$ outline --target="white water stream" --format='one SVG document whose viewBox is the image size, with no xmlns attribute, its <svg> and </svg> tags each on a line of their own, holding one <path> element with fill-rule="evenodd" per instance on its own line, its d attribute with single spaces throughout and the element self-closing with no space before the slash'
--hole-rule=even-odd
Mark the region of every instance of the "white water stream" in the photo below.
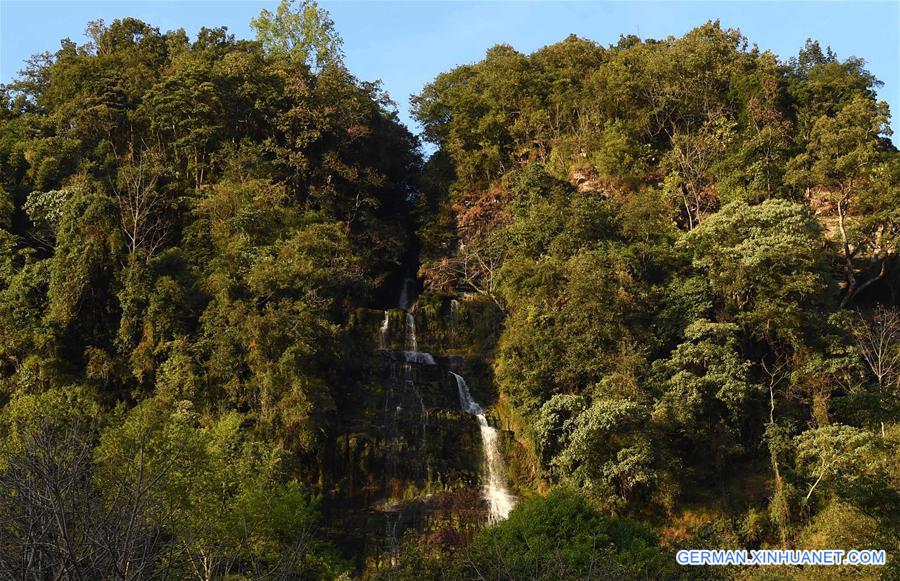
<svg viewBox="0 0 900 581">
<path fill-rule="evenodd" d="M 494 523 L 507 518 L 517 499 L 508 490 L 505 465 L 499 446 L 499 432 L 488 424 L 483 408 L 473 399 L 465 379 L 456 373 L 450 372 L 456 381 L 461 408 L 465 412 L 475 416 L 478 422 L 482 439 L 485 476 L 483 495 L 489 506 L 488 521 Z M 413 436 L 418 439 L 419 450 L 425 449 L 428 414 L 421 394 L 414 380 L 413 365 L 438 365 L 431 353 L 418 351 L 415 318 L 412 312 L 409 289 L 416 289 L 413 279 L 404 280 L 398 307 L 405 311 L 404 350 L 399 353 L 403 363 L 403 390 L 407 393 L 412 392 L 420 409 L 421 419 L 420 433 Z M 401 406 L 391 381 L 385 404 L 385 414 L 391 427 L 389 462 L 387 467 L 389 475 L 396 475 L 399 446 L 397 423 Z M 395 557 L 397 550 L 397 529 L 400 513 L 388 512 L 386 516 L 386 531 L 387 543 L 390 553 Z M 380 328 L 379 347 L 383 350 L 387 350 L 390 321 L 390 311 L 386 311 Z"/>
<path fill-rule="evenodd" d="M 379 343 L 379 349 L 384 350 L 386 349 L 387 336 L 389 329 L 390 318 L 390 314 L 388 310 L 384 310 L 384 318 L 382 324 L 380 328 Z"/>
<path fill-rule="evenodd" d="M 410 352 L 418 352 L 415 323 L 415 318 L 411 312 L 407 311 L 405 316 L 406 350 Z"/>
<path fill-rule="evenodd" d="M 489 522 L 494 523 L 507 518 L 509 513 L 515 505 L 515 498 L 508 490 L 506 482 L 504 461 L 498 445 L 498 431 L 489 425 L 483 409 L 472 397 L 465 379 L 456 373 L 450 372 L 456 380 L 462 410 L 476 417 L 479 424 L 483 443 L 483 450 L 484 460 L 487 472 L 487 482 L 484 488 L 484 495 L 489 505 Z"/>
</svg>

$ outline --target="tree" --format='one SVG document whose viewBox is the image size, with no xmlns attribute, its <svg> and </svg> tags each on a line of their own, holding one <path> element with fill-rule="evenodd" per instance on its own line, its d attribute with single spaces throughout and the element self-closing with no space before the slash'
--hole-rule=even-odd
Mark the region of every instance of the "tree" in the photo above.
<svg viewBox="0 0 900 581">
<path fill-rule="evenodd" d="M 315 70 L 320 71 L 329 65 L 341 65 L 342 55 L 341 49 L 342 41 L 334 28 L 334 23 L 326 11 L 320 8 L 316 2 L 309 0 L 282 0 L 274 14 L 265 8 L 258 17 L 251 21 L 251 27 L 256 31 L 258 39 L 269 53 L 285 58 L 291 62 L 305 63 Z"/>
<path fill-rule="evenodd" d="M 769 418 L 765 428 L 765 438 L 769 451 L 774 478 L 774 489 L 769 509 L 770 514 L 778 526 L 782 548 L 786 546 L 790 513 L 788 488 L 782 473 L 782 458 L 790 449 L 789 433 L 787 429 L 776 421 L 776 388 L 782 387 L 787 378 L 787 361 L 781 356 L 776 356 L 775 361 L 769 362 L 764 359 L 760 362 L 769 394 Z"/>
<path fill-rule="evenodd" d="M 765 55 L 772 59 L 766 66 L 767 77 L 763 79 L 759 93 L 749 97 L 745 106 L 747 126 L 743 133 L 735 136 L 736 147 L 732 147 L 727 160 L 723 164 L 727 169 L 719 180 L 723 198 L 729 201 L 736 196 L 754 204 L 773 197 L 788 197 L 789 191 L 785 189 L 784 178 L 786 163 L 793 151 L 793 132 L 795 128 L 781 107 L 783 87 L 779 83 L 777 64 L 771 55 Z"/>
<path fill-rule="evenodd" d="M 65 205 L 72 195 L 71 191 L 65 190 L 52 190 L 45 192 L 34 191 L 29 195 L 23 208 L 34 226 L 32 237 L 39 244 L 52 249 L 56 241 L 56 232 L 59 226 Z"/>
<path fill-rule="evenodd" d="M 177 165 L 184 168 L 184 173 L 193 177 L 193 186 L 199 190 L 203 185 L 210 166 L 209 156 L 222 132 L 225 115 L 215 84 L 202 69 L 188 65 L 163 79 L 147 91 L 139 113 L 149 119 L 149 129 L 154 137 L 154 146 L 140 151 L 130 151 L 126 161 L 121 163 L 119 180 L 129 182 L 121 185 L 126 189 L 152 190 L 161 177 L 160 173 L 162 160 L 161 151 L 171 148 Z M 145 183 L 141 185 L 138 178 L 144 178 Z"/>
<path fill-rule="evenodd" d="M 103 537 L 107 516 L 98 503 L 92 480 L 91 453 L 97 437 L 99 409 L 83 390 L 70 388 L 53 390 L 37 395 L 21 393 L 3 408 L 0 421 L 0 569 L 5 576 L 30 579 L 53 577 L 115 576 Z M 142 564 L 136 564 L 135 572 L 142 570 Z"/>
<path fill-rule="evenodd" d="M 162 170 L 158 154 L 152 151 L 135 152 L 131 151 L 126 159 L 121 162 L 112 190 L 119 212 L 120 226 L 124 235 L 128 253 L 133 256 L 140 251 L 146 261 L 152 259 L 165 242 L 171 223 L 172 203 L 161 189 Z"/>
<path fill-rule="evenodd" d="M 773 340 L 779 338 L 799 343 L 812 320 L 814 309 L 826 303 L 828 283 L 822 257 L 819 226 L 806 207 L 784 200 L 772 199 L 755 206 L 739 201 L 728 204 L 680 241 L 692 253 L 694 267 L 709 277 L 711 288 L 722 306 L 757 337 Z"/>
<path fill-rule="evenodd" d="M 894 310 L 879 305 L 868 317 L 859 312 L 855 323 L 851 328 L 858 350 L 875 381 L 875 390 L 877 422 L 880 426 L 881 436 L 885 438 L 885 417 L 893 417 L 897 413 L 900 394 L 900 315 Z"/>
<path fill-rule="evenodd" d="M 654 367 L 662 382 L 661 393 L 653 411 L 653 418 L 674 435 L 689 441 L 695 454 L 710 447 L 714 450 L 714 467 L 720 477 L 728 458 L 742 451 L 744 438 L 748 426 L 745 412 L 761 391 L 761 387 L 752 381 L 750 375 L 751 363 L 740 354 L 736 324 L 716 323 L 701 320 L 691 323 L 685 332 L 685 341 L 676 347 L 668 359 L 655 362 Z"/>
<path fill-rule="evenodd" d="M 585 498 L 571 489 L 556 489 L 545 497 L 536 497 L 517 506 L 506 521 L 482 531 L 458 557 L 459 576 L 466 578 L 564 579 L 603 578 L 668 577 L 675 574 L 670 561 L 658 547 L 655 537 L 645 527 L 627 520 L 601 516 Z"/>
<path fill-rule="evenodd" d="M 688 229 L 691 230 L 700 224 L 703 216 L 715 210 L 718 204 L 718 195 L 710 188 L 712 168 L 728 147 L 733 137 L 732 123 L 723 117 L 707 120 L 696 133 L 675 132 L 672 136 L 672 147 L 661 163 L 669 172 L 663 186 L 671 196 L 683 207 Z"/>
<path fill-rule="evenodd" d="M 556 395 L 542 406 L 536 430 L 541 443 L 541 451 L 552 470 L 565 482 L 569 482 L 588 492 L 593 498 L 609 500 L 610 495 L 616 495 L 624 502 L 640 491 L 650 489 L 657 479 L 653 465 L 655 460 L 649 435 L 640 431 L 649 421 L 648 409 L 635 402 L 622 398 L 596 397 L 588 407 L 580 396 Z"/>
<path fill-rule="evenodd" d="M 311 535 L 317 516 L 317 499 L 306 493 L 296 482 L 284 482 L 280 469 L 281 454 L 277 447 L 253 440 L 244 428 L 245 419 L 233 412 L 225 414 L 212 425 L 204 427 L 188 402 L 176 403 L 150 399 L 131 411 L 122 421 L 105 432 L 96 451 L 97 481 L 107 503 L 140 506 L 140 516 L 135 525 L 148 521 L 170 535 L 167 566 L 182 576 L 207 580 L 247 570 L 265 576 L 305 576 L 322 579 L 340 573 L 343 565 Z M 130 537 L 128 529 L 120 532 L 120 560 L 127 560 L 135 551 L 128 544 Z"/>
<path fill-rule="evenodd" d="M 818 41 L 807 39 L 806 43 L 797 56 L 788 60 L 788 92 L 796 102 L 795 108 L 798 124 L 797 133 L 803 143 L 807 140 L 817 121 L 822 115 L 833 116 L 851 101 L 859 96 L 874 101 L 876 88 L 882 84 L 865 68 L 865 60 L 857 57 L 851 57 L 841 61 L 836 53 L 828 46 L 824 51 Z"/>
<path fill-rule="evenodd" d="M 15 266 L 15 273 L 4 281 L 4 287 L 0 292 L 0 370 L 4 371 L 4 376 L 25 372 L 13 382 L 27 384 L 37 379 L 47 379 L 44 373 L 39 373 L 29 379 L 28 360 L 33 365 L 44 358 L 52 344 L 48 339 L 48 333 L 44 323 L 48 308 L 47 291 L 51 277 L 49 260 L 41 260 L 32 264 Z"/>
<path fill-rule="evenodd" d="M 845 282 L 841 306 L 845 306 L 860 293 L 883 277 L 889 260 L 892 256 L 890 250 L 878 252 L 873 242 L 862 236 L 853 238 L 848 225 L 855 206 L 871 184 L 871 175 L 879 159 L 882 147 L 881 136 L 890 134 L 886 104 L 869 98 L 855 97 L 833 116 L 823 115 L 815 121 L 805 150 L 789 162 L 787 182 L 807 187 L 808 194 L 812 188 L 817 188 L 836 213 Z M 881 267 L 877 274 L 867 280 L 859 281 L 858 262 L 864 250 L 874 250 Z"/>
<path fill-rule="evenodd" d="M 119 264 L 123 248 L 117 221 L 117 208 L 115 202 L 109 197 L 88 192 L 84 192 L 71 198 L 65 206 L 57 235 L 57 242 L 50 269 L 50 282 L 47 294 L 49 300 L 48 321 L 63 330 L 77 328 L 81 330 L 79 340 L 88 345 L 103 343 L 107 334 L 109 321 L 103 316 L 109 316 L 111 310 L 115 270 Z M 79 316 L 85 313 L 92 313 L 89 317 Z"/>
<path fill-rule="evenodd" d="M 879 468 L 869 465 L 869 458 L 874 451 L 876 446 L 871 432 L 848 426 L 836 424 L 806 431 L 795 438 L 797 464 L 811 483 L 803 500 L 807 504 L 819 485 L 825 483 L 841 487 L 840 479 L 851 481 L 861 478 L 868 472 Z"/>
</svg>

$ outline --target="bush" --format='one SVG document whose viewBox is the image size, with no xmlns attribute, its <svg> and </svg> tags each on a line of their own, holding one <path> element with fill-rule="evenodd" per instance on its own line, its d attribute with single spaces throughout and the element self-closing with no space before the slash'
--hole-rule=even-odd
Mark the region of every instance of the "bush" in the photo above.
<svg viewBox="0 0 900 581">
<path fill-rule="evenodd" d="M 546 496 L 528 500 L 517 506 L 506 521 L 482 531 L 457 558 L 457 578 L 506 579 L 622 579 L 654 579 L 679 577 L 674 557 L 659 549 L 657 537 L 646 527 L 630 520 L 603 516 L 594 509 L 584 496 L 572 490 L 563 488 L 555 490 Z"/>
</svg>

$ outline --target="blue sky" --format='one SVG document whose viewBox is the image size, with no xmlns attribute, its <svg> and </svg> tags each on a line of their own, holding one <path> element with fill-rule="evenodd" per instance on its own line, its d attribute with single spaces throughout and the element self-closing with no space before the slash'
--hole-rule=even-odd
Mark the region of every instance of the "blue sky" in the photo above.
<svg viewBox="0 0 900 581">
<path fill-rule="evenodd" d="M 680 35 L 710 19 L 720 19 L 724 26 L 738 28 L 755 44 L 785 59 L 797 53 L 808 36 L 832 47 L 841 58 L 853 55 L 866 59 L 869 70 L 885 83 L 878 95 L 889 103 L 895 117 L 900 109 L 900 0 L 872 2 L 498 2 L 319 2 L 330 11 L 343 39 L 348 67 L 362 80 L 380 80 L 398 106 L 402 119 L 409 124 L 408 97 L 444 70 L 481 59 L 488 47 L 505 42 L 526 53 L 574 34 L 605 44 L 615 43 L 620 34 L 635 34 L 643 38 Z M 164 30 L 183 28 L 192 35 L 202 26 L 226 26 L 238 37 L 252 38 L 249 22 L 262 8 L 276 6 L 276 2 L 227 1 L 31 1 L 0 0 L 0 83 L 12 80 L 28 56 L 45 50 L 56 51 L 63 36 L 83 43 L 85 23 L 98 17 L 108 21 L 125 16 L 138 17 Z M 891 125 L 900 132 L 900 126 L 896 120 Z"/>
</svg>

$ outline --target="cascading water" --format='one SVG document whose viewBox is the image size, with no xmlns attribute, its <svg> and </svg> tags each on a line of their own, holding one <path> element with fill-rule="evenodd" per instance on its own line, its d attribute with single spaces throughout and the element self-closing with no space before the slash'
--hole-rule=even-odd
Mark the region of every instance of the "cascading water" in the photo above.
<svg viewBox="0 0 900 581">
<path fill-rule="evenodd" d="M 406 344 L 406 349 L 410 352 L 418 352 L 415 323 L 415 319 L 412 313 L 407 311 L 405 316 L 406 328 L 405 334 Z"/>
<path fill-rule="evenodd" d="M 412 364 L 437 365 L 431 353 L 417 351 L 417 343 L 415 319 L 411 312 L 407 311 L 405 319 L 405 334 L 407 351 L 403 351 L 404 367 L 404 387 L 410 390 L 416 399 L 420 408 L 421 432 L 418 436 L 420 449 L 424 450 L 426 446 L 426 432 L 428 416 L 421 393 L 414 380 Z M 404 291 L 408 284 L 408 280 L 404 285 Z"/>
<path fill-rule="evenodd" d="M 396 329 L 392 335 L 390 311 L 386 311 L 380 327 L 379 346 L 391 363 L 391 372 L 385 394 L 384 411 L 384 429 L 386 457 L 384 481 L 389 494 L 379 508 L 384 514 L 384 545 L 392 566 L 396 564 L 399 553 L 398 540 L 404 529 L 414 525 L 416 512 L 410 513 L 405 503 L 397 500 L 403 489 L 397 487 L 416 482 L 415 486 L 424 485 L 429 491 L 431 475 L 428 459 L 428 412 L 421 389 L 420 378 L 427 382 L 445 371 L 423 368 L 439 365 L 432 354 L 418 350 L 415 310 L 415 282 L 410 278 L 403 283 L 398 305 L 404 312 L 403 351 L 393 351 L 391 338 L 398 335 Z M 506 471 L 499 444 L 499 432 L 488 424 L 483 408 L 473 399 L 464 378 L 450 371 L 456 382 L 462 411 L 477 417 L 483 445 L 483 497 L 488 505 L 488 523 L 495 523 L 507 518 L 517 499 L 509 492 L 506 480 Z M 453 317 L 457 316 L 458 305 L 453 305 Z"/>
<path fill-rule="evenodd" d="M 484 494 L 489 506 L 489 523 L 495 523 L 506 518 L 514 506 L 515 502 L 515 497 L 509 493 L 506 483 L 504 462 L 498 446 L 498 431 L 489 425 L 483 409 L 472 397 L 465 379 L 456 373 L 450 372 L 456 380 L 462 410 L 476 417 L 480 428 L 483 445 L 483 452 L 487 475 L 487 483 L 484 487 Z"/>
<path fill-rule="evenodd" d="M 399 549 L 398 528 L 402 519 L 402 513 L 398 511 L 394 512 L 385 512 L 385 541 L 390 557 L 391 566 L 396 566 L 399 555 Z"/>
<path fill-rule="evenodd" d="M 410 351 L 403 351 L 403 358 L 406 363 L 414 363 L 422 365 L 437 365 L 432 354 L 426 352 Z"/>
<path fill-rule="evenodd" d="M 410 310 L 410 288 L 415 289 L 415 282 L 408 278 L 403 284 L 398 306 L 405 311 L 404 326 L 404 350 L 394 354 L 399 360 L 392 358 L 391 375 L 386 395 L 384 410 L 385 418 L 385 434 L 387 438 L 386 483 L 391 485 L 403 472 L 418 479 L 426 479 L 428 412 L 421 392 L 416 382 L 416 365 L 437 365 L 431 353 L 419 352 L 414 317 Z M 402 504 L 397 504 L 389 498 L 383 506 L 385 517 L 385 546 L 394 565 L 399 552 L 398 541 L 398 529 L 405 520 Z M 379 348 L 387 351 L 391 319 L 389 311 L 385 311 L 385 315 L 380 329 Z M 409 459 L 414 461 L 401 467 L 399 463 L 401 453 L 410 454 Z M 405 422 L 417 416 L 418 421 L 412 424 Z M 402 375 L 397 373 L 399 364 L 402 368 Z"/>
<path fill-rule="evenodd" d="M 385 432 L 387 439 L 386 470 L 386 476 L 390 479 L 396 477 L 400 444 L 399 437 L 399 424 L 398 426 L 399 415 L 402 409 L 395 385 L 399 382 L 396 364 L 392 364 L 390 370 L 390 376 L 386 393 L 384 406 Z"/>
<path fill-rule="evenodd" d="M 404 279 L 398 303 L 398 307 L 403 310 L 409 310 L 410 306 L 410 302 L 409 291 L 410 286 L 415 286 L 415 281 L 411 278 L 408 277 Z"/>
<path fill-rule="evenodd" d="M 382 324 L 380 328 L 379 343 L 379 349 L 384 350 L 386 349 L 388 330 L 389 332 L 390 315 L 389 311 L 385 309 L 384 314 L 384 318 Z"/>
</svg>

